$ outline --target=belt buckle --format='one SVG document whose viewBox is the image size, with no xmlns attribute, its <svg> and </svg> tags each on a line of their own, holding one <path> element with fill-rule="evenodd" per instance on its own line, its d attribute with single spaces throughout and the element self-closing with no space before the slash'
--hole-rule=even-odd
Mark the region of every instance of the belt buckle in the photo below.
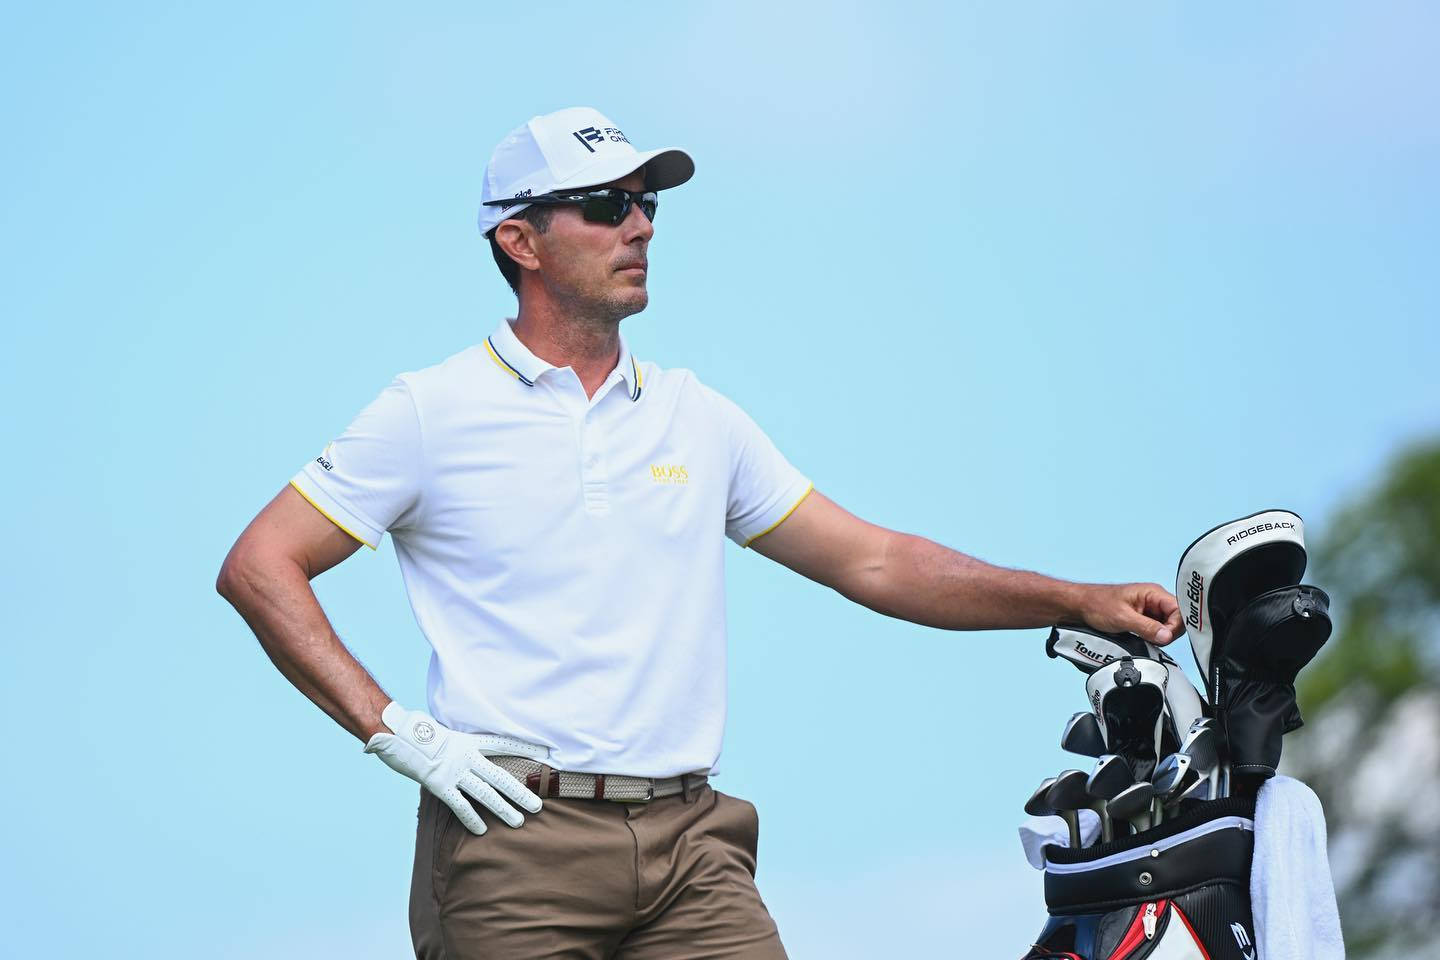
<svg viewBox="0 0 1440 960">
<path fill-rule="evenodd" d="M 645 802 L 653 801 L 655 797 L 655 785 L 654 780 L 652 777 L 649 782 L 644 799 Z"/>
</svg>

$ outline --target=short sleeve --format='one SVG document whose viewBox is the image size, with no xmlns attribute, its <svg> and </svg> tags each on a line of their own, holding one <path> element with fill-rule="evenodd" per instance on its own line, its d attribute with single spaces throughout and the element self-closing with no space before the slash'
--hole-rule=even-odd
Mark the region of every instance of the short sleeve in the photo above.
<svg viewBox="0 0 1440 960">
<path fill-rule="evenodd" d="M 811 481 L 788 461 L 750 416 L 732 401 L 721 396 L 721 409 L 728 420 L 727 429 L 731 446 L 731 474 L 727 502 L 726 535 L 741 547 L 748 547 L 756 538 L 773 529 L 788 517 L 813 488 Z"/>
<path fill-rule="evenodd" d="M 290 484 L 331 521 L 371 549 L 376 548 L 384 532 L 412 524 L 417 519 L 423 475 L 423 461 L 420 425 L 410 387 L 398 377 L 352 420 L 346 430 L 291 479 Z"/>
</svg>

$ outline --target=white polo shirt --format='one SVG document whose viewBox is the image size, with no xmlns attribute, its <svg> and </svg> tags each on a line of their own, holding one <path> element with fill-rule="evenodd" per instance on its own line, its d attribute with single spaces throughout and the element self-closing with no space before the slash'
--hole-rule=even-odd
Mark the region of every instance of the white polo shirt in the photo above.
<svg viewBox="0 0 1440 960">
<path fill-rule="evenodd" d="M 293 477 L 291 484 L 332 521 L 372 549 L 390 531 L 414 616 L 433 649 L 428 678 L 428 710 L 453 729 L 509 735 L 549 747 L 556 769 L 661 777 L 714 769 L 722 746 L 727 688 L 723 537 L 744 546 L 783 521 L 812 488 L 738 405 L 700 382 L 692 372 L 634 360 L 622 335 L 618 365 L 591 399 L 570 367 L 557 368 L 538 358 L 518 340 L 508 319 L 485 341 L 417 372 L 402 373 L 314 460 Z"/>
</svg>

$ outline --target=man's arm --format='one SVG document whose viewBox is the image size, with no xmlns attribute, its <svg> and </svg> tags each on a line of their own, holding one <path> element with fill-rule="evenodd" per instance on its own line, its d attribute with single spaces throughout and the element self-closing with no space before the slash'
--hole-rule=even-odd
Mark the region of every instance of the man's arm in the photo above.
<svg viewBox="0 0 1440 960">
<path fill-rule="evenodd" d="M 1183 631 L 1178 603 L 1168 591 L 1156 584 L 1095 585 L 1066 582 L 1030 572 L 996 567 L 918 536 L 896 532 L 861 520 L 814 490 L 782 524 L 750 543 L 752 549 L 882 614 L 942 629 L 961 630 L 1042 627 L 1064 622 L 1081 623 L 1106 632 L 1130 631 L 1163 646 Z"/>
<path fill-rule="evenodd" d="M 215 586 L 248 623 L 270 659 L 295 686 L 340 725 L 364 742 L 377 732 L 389 732 L 380 717 L 390 699 L 342 643 L 323 612 L 308 581 L 352 555 L 362 544 L 333 524 L 288 484 L 253 520 L 233 546 L 223 564 Z"/>
</svg>

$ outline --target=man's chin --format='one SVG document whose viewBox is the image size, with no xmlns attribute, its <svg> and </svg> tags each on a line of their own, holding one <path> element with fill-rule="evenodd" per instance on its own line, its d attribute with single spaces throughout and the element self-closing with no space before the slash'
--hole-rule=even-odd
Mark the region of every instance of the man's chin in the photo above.
<svg viewBox="0 0 1440 960">
<path fill-rule="evenodd" d="M 630 313 L 638 313 L 648 305 L 648 292 L 643 285 L 636 287 L 629 287 L 619 292 L 615 298 L 617 305 L 624 305 L 628 307 Z"/>
<path fill-rule="evenodd" d="M 642 311 L 648 304 L 648 292 L 642 287 L 631 287 L 626 289 L 612 290 L 610 295 L 604 302 L 603 312 L 609 315 L 615 321 Z"/>
</svg>

